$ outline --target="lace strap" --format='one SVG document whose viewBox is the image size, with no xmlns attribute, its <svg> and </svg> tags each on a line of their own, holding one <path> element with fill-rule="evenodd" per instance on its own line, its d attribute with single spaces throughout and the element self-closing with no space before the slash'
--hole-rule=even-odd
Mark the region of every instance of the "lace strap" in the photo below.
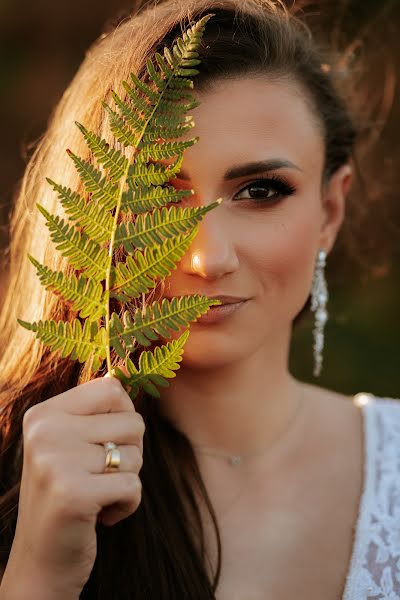
<svg viewBox="0 0 400 600">
<path fill-rule="evenodd" d="M 365 556 L 365 551 L 368 545 L 370 520 L 374 495 L 376 472 L 375 466 L 376 462 L 377 434 L 376 421 L 374 417 L 375 402 L 375 398 L 372 394 L 360 393 L 353 396 L 353 403 L 360 408 L 362 414 L 363 428 L 363 448 L 364 452 L 362 493 L 360 499 L 351 558 L 344 589 L 343 600 L 365 600 L 366 596 L 359 587 L 363 580 L 362 571 Z"/>
<path fill-rule="evenodd" d="M 365 426 L 365 454 L 364 487 L 361 500 L 352 557 L 347 579 L 343 600 L 400 600 L 400 402 L 393 398 L 374 397 L 374 401 L 370 402 L 361 401 Z"/>
</svg>

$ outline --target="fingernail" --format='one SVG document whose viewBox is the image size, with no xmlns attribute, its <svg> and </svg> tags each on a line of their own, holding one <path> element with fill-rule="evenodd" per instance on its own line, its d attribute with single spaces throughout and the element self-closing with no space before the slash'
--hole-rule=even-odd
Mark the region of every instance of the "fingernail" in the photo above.
<svg viewBox="0 0 400 600">
<path fill-rule="evenodd" d="M 110 373 L 109 371 L 102 377 L 115 377 L 115 371 L 113 368 Z"/>
</svg>

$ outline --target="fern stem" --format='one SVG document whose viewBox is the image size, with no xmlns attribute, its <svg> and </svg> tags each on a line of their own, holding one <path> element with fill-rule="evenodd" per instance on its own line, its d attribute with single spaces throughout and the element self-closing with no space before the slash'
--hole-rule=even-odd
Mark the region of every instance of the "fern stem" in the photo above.
<svg viewBox="0 0 400 600">
<path fill-rule="evenodd" d="M 105 313 L 106 348 L 106 354 L 107 370 L 110 374 L 112 370 L 111 355 L 111 346 L 110 342 L 111 338 L 110 324 L 111 326 L 110 303 L 111 277 L 112 267 L 112 262 L 114 251 L 115 239 L 123 196 L 124 189 L 129 172 L 130 163 L 129 160 L 121 181 L 119 191 L 117 204 L 115 210 L 113 221 L 113 225 L 110 240 L 108 256 L 108 262 L 105 280 L 105 298 L 106 302 Z M 137 152 L 135 151 L 133 155 Z"/>
<path fill-rule="evenodd" d="M 125 186 L 129 173 L 131 163 L 129 160 L 122 178 L 120 186 L 117 205 L 115 211 L 108 255 L 108 264 L 106 272 L 105 285 L 106 312 L 105 317 L 106 345 L 106 353 L 107 369 L 110 374 L 112 370 L 111 357 L 111 331 L 110 300 L 111 282 L 112 262 L 114 251 L 115 239 L 122 200 Z M 166 81 L 164 88 L 159 95 L 158 100 L 143 126 L 141 133 L 136 141 L 136 147 L 133 152 L 132 158 L 140 151 L 139 146 L 150 122 L 159 108 L 160 104 L 165 93 L 168 88 L 171 81 L 176 75 L 176 71 L 180 65 L 178 61 Z M 205 16 L 201 21 L 202 23 L 207 21 L 209 17 Z"/>
<path fill-rule="evenodd" d="M 111 338 L 111 326 L 110 303 L 111 280 L 112 262 L 114 251 L 115 239 L 125 185 L 129 174 L 129 171 L 131 164 L 129 160 L 123 176 L 120 185 L 117 203 L 114 216 L 108 255 L 108 263 L 105 280 L 105 301 L 106 299 L 105 316 L 106 346 L 106 354 L 107 370 L 110 374 L 112 370 L 111 357 L 111 346 L 110 342 Z M 158 108 L 161 99 L 164 93 L 164 90 L 160 95 L 160 101 L 155 105 L 151 114 L 147 120 L 137 141 L 137 145 L 132 154 L 132 159 L 139 151 L 138 147 L 146 131 L 148 125 Z"/>
</svg>

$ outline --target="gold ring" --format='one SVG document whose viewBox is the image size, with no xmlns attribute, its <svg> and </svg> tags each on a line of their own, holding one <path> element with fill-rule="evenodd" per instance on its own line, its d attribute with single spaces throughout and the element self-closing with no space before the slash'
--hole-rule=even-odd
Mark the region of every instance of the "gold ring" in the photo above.
<svg viewBox="0 0 400 600">
<path fill-rule="evenodd" d="M 119 470 L 121 457 L 120 456 L 120 451 L 115 443 L 111 442 L 108 442 L 103 445 L 106 451 L 105 465 L 104 472 L 111 472 Z"/>
</svg>

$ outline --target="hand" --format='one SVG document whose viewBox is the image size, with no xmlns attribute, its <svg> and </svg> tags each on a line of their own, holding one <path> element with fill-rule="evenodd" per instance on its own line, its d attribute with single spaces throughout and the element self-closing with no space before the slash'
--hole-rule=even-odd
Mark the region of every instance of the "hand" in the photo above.
<svg viewBox="0 0 400 600">
<path fill-rule="evenodd" d="M 94 565 L 97 549 L 96 520 L 110 526 L 134 513 L 141 501 L 141 483 L 138 475 L 142 465 L 144 422 L 117 378 L 111 377 L 90 381 L 32 407 L 24 414 L 23 427 L 24 454 L 17 524 L 12 550 L 12 564 L 19 564 L 19 577 L 24 571 L 24 564 L 34 565 L 48 581 L 65 581 L 65 589 L 81 592 Z M 104 473 L 106 452 L 102 444 L 108 441 L 114 441 L 120 449 L 121 462 L 119 471 Z"/>
</svg>

